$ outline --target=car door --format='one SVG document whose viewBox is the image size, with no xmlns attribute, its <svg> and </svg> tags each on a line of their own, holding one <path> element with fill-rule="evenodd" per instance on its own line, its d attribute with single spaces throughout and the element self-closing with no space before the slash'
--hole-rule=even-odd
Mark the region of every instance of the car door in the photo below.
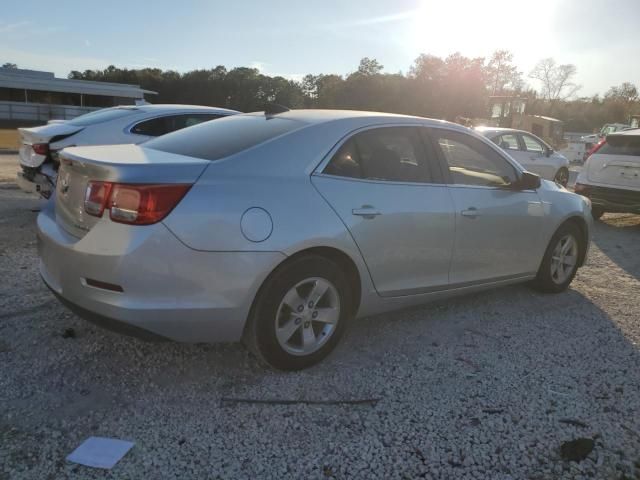
<svg viewBox="0 0 640 480">
<path fill-rule="evenodd" d="M 499 151 L 490 144 L 468 133 L 444 128 L 433 128 L 428 131 L 444 168 L 448 173 L 448 186 L 456 212 L 456 232 L 450 274 L 450 283 L 452 287 L 504 280 L 535 274 L 544 250 L 541 237 L 544 215 L 543 204 L 534 190 L 516 190 L 512 186 L 518 178 L 519 172 Z"/>
<path fill-rule="evenodd" d="M 416 126 L 390 126 L 369 129 L 359 132 L 342 142 L 322 171 L 312 176 L 312 182 L 340 217 L 355 241 L 367 265 L 377 292 L 382 296 L 396 296 L 422 293 L 446 288 L 453 245 L 455 222 L 451 197 L 439 171 L 434 152 L 426 146 Z"/>
<path fill-rule="evenodd" d="M 492 138 L 493 142 L 508 153 L 515 160 L 526 169 L 529 170 L 529 165 L 531 162 L 528 153 L 524 150 L 524 146 L 517 132 L 512 133 L 504 133 Z"/>
<path fill-rule="evenodd" d="M 547 153 L 547 147 L 542 141 L 531 135 L 523 133 L 520 136 L 522 141 L 523 151 L 523 156 L 526 157 L 526 164 L 522 164 L 528 170 L 539 175 L 543 178 L 553 180 L 555 176 L 556 169 Z"/>
</svg>

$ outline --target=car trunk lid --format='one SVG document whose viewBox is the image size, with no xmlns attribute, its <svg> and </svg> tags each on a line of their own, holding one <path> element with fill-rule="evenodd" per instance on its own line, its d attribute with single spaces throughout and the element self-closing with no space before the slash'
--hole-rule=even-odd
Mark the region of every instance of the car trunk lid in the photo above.
<svg viewBox="0 0 640 480">
<path fill-rule="evenodd" d="M 130 184 L 193 184 L 210 163 L 210 161 L 142 148 L 134 145 L 116 145 L 105 147 L 72 147 L 62 151 L 56 191 L 56 221 L 66 231 L 80 239 L 97 223 L 105 217 L 100 218 L 87 214 L 84 207 L 85 195 L 89 181 L 100 181 Z"/>
</svg>

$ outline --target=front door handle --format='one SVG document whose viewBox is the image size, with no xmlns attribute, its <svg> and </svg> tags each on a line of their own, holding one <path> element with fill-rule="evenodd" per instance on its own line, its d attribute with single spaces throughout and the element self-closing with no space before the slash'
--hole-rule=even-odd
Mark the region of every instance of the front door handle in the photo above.
<svg viewBox="0 0 640 480">
<path fill-rule="evenodd" d="M 360 216 L 366 219 L 372 219 L 381 214 L 382 213 L 373 207 L 368 205 L 365 205 L 360 208 L 352 209 L 352 214 L 356 216 Z"/>
<path fill-rule="evenodd" d="M 471 218 L 475 218 L 481 215 L 480 214 L 480 213 L 476 207 L 469 207 L 468 209 L 461 211 L 461 215 L 465 217 Z"/>
</svg>

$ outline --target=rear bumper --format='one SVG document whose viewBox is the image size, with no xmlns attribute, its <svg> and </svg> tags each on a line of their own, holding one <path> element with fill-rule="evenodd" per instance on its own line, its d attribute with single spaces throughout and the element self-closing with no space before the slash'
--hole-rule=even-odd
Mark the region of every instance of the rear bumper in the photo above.
<svg viewBox="0 0 640 480">
<path fill-rule="evenodd" d="M 135 227 L 112 223 L 107 219 L 98 223 L 81 239 L 71 236 L 56 224 L 53 202 L 48 202 L 38 217 L 38 246 L 42 279 L 61 301 L 81 317 L 112 330 L 140 337 L 161 338 L 191 343 L 236 341 L 240 339 L 251 304 L 261 283 L 276 265 L 282 261 L 285 255 L 275 252 L 203 252 L 190 249 L 181 243 L 163 224 Z M 112 286 L 119 286 L 122 291 L 116 291 Z"/>
<path fill-rule="evenodd" d="M 41 194 L 47 198 L 53 189 L 53 184 L 55 181 L 55 173 L 52 168 L 46 169 L 46 170 L 42 167 L 36 172 L 26 172 L 24 166 L 22 171 L 18 172 L 16 176 L 16 182 L 19 188 L 25 192 L 30 193 L 36 193 Z M 49 174 L 48 178 L 44 173 Z"/>
<path fill-rule="evenodd" d="M 582 183 L 576 183 L 575 188 L 575 192 L 590 199 L 594 207 L 599 207 L 607 212 L 616 213 L 640 213 L 640 191 L 637 191 L 625 189 L 596 186 Z"/>
</svg>

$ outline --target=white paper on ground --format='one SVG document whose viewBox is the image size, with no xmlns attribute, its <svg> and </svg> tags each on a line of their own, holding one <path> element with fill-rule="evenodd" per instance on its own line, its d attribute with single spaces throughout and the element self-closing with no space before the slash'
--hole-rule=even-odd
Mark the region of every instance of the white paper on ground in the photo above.
<svg viewBox="0 0 640 480">
<path fill-rule="evenodd" d="M 68 456 L 66 460 L 76 463 L 91 467 L 107 469 L 111 469 L 133 446 L 133 442 L 116 439 L 100 437 L 89 437 Z"/>
</svg>

